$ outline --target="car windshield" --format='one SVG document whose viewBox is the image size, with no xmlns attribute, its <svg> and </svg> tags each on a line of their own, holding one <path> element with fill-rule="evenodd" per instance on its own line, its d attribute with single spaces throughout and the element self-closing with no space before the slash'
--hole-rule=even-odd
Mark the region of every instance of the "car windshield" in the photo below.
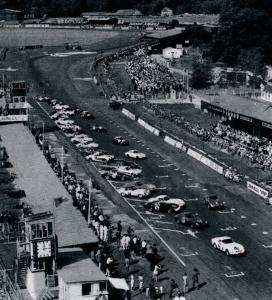
<svg viewBox="0 0 272 300">
<path fill-rule="evenodd" d="M 222 240 L 222 242 L 226 244 L 230 244 L 233 243 L 233 240 L 229 238 L 227 239 Z"/>
<path fill-rule="evenodd" d="M 211 195 L 208 197 L 212 200 L 217 200 L 218 199 L 217 195 Z"/>
</svg>

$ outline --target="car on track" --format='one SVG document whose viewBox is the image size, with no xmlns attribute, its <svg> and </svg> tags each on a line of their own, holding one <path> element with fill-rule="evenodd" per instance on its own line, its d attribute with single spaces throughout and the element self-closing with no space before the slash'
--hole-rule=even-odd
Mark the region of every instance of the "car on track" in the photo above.
<svg viewBox="0 0 272 300">
<path fill-rule="evenodd" d="M 70 132 L 64 132 L 64 133 L 67 137 L 71 139 L 71 138 L 75 137 L 76 133 L 77 132 L 68 133 Z"/>
<path fill-rule="evenodd" d="M 225 207 L 225 202 L 224 202 L 219 199 L 217 195 L 213 194 L 209 195 L 204 197 L 204 204 L 207 205 L 208 209 L 224 209 Z"/>
<path fill-rule="evenodd" d="M 121 166 L 127 166 L 133 168 L 141 168 L 138 164 L 134 162 L 121 159 L 116 159 L 115 161 L 116 165 Z"/>
<path fill-rule="evenodd" d="M 76 144 L 79 143 L 92 142 L 93 140 L 92 138 L 84 134 L 78 134 L 80 135 L 75 135 L 75 136 L 71 138 L 71 141 Z"/>
<path fill-rule="evenodd" d="M 151 191 L 145 188 L 132 186 L 124 186 L 126 187 L 122 187 L 117 190 L 120 195 L 124 197 L 132 197 L 145 198 L 149 196 Z"/>
<path fill-rule="evenodd" d="M 61 128 L 63 131 L 71 133 L 74 132 L 78 132 L 78 133 L 82 131 L 82 128 L 80 126 L 76 125 L 65 125 L 67 126 L 63 126 L 63 128 Z"/>
<path fill-rule="evenodd" d="M 145 154 L 138 151 L 138 150 L 133 149 L 131 150 L 130 150 L 126 152 L 125 151 L 125 156 L 128 157 L 135 159 L 145 159 L 146 157 L 146 155 Z"/>
<path fill-rule="evenodd" d="M 113 144 L 124 146 L 128 146 L 129 144 L 129 143 L 124 137 L 120 136 L 115 136 L 117 137 L 114 137 L 113 141 L 112 139 Z"/>
<path fill-rule="evenodd" d="M 85 111 L 85 110 L 81 112 L 80 115 L 83 119 L 89 119 L 90 120 L 95 119 L 94 115 L 92 114 L 88 111 Z"/>
<path fill-rule="evenodd" d="M 227 236 L 222 236 L 224 237 L 216 237 L 211 239 L 212 246 L 216 249 L 217 249 L 223 252 L 227 255 L 240 255 L 245 254 L 245 247 L 242 245 L 236 242 L 234 242 L 232 238 Z"/>
<path fill-rule="evenodd" d="M 99 145 L 96 143 L 92 142 L 88 142 L 86 143 L 82 143 L 76 144 L 76 147 L 80 149 L 95 149 L 99 148 Z"/>
<path fill-rule="evenodd" d="M 142 169 L 140 168 L 132 168 L 128 166 L 120 166 L 116 168 L 119 173 L 126 174 L 135 176 L 139 176 L 142 172 Z"/>
<path fill-rule="evenodd" d="M 151 191 L 149 192 L 153 192 L 157 189 L 155 185 L 151 184 L 142 183 L 141 181 L 137 181 L 133 182 L 130 184 L 136 187 L 146 188 L 147 189 Z"/>
<path fill-rule="evenodd" d="M 67 105 L 58 103 L 54 105 L 53 104 L 53 108 L 56 110 L 65 110 L 70 108 L 69 105 Z"/>
<path fill-rule="evenodd" d="M 112 109 L 116 110 L 120 108 L 121 106 L 121 102 L 115 100 L 111 100 L 109 103 L 109 107 Z"/>
<path fill-rule="evenodd" d="M 176 223 L 181 224 L 188 226 L 192 228 L 203 228 L 208 226 L 208 222 L 202 219 L 198 214 L 198 213 L 187 212 L 183 212 L 175 216 Z"/>
<path fill-rule="evenodd" d="M 94 162 L 105 162 L 107 163 L 114 159 L 114 156 L 112 155 L 110 155 L 104 151 L 98 151 L 94 152 L 94 153 L 87 156 L 86 157 L 87 160 L 90 160 Z"/>
<path fill-rule="evenodd" d="M 91 128 L 91 130 L 96 132 L 103 133 L 107 132 L 106 128 L 102 127 L 104 126 L 97 125 L 93 125 Z"/>
<path fill-rule="evenodd" d="M 74 124 L 74 121 L 72 120 L 64 119 L 60 118 L 62 119 L 57 119 L 55 122 L 56 125 L 69 125 L 67 126 L 72 125 Z"/>
<path fill-rule="evenodd" d="M 184 208 L 186 204 L 184 200 L 176 198 L 170 198 L 169 196 L 165 195 L 158 195 L 160 196 L 149 198 L 148 201 L 144 204 L 144 208 L 149 211 L 152 211 L 159 212 L 159 211 L 171 213 L 178 213 Z"/>
<path fill-rule="evenodd" d="M 105 179 L 115 181 L 125 181 L 134 179 L 134 177 L 133 175 L 123 174 L 118 172 L 114 169 L 110 170 L 101 170 L 100 173 Z"/>
<path fill-rule="evenodd" d="M 66 115 L 69 116 L 74 116 L 75 114 L 75 110 L 73 109 L 62 109 L 64 110 L 60 110 L 60 114 Z"/>
<path fill-rule="evenodd" d="M 36 100 L 40 102 L 45 102 L 49 103 L 50 101 L 50 97 L 44 96 L 39 96 L 35 98 L 37 99 Z"/>
</svg>

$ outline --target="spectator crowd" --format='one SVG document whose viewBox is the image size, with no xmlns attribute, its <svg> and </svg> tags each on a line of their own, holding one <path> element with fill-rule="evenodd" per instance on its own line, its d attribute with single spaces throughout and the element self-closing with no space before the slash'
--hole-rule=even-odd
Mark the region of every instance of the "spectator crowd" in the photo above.
<svg viewBox="0 0 272 300">
<path fill-rule="evenodd" d="M 269 141 L 266 137 L 259 138 L 248 133 L 233 128 L 226 124 L 221 120 L 214 124 L 210 124 L 208 128 L 204 128 L 199 125 L 190 122 L 180 114 L 166 109 L 158 105 L 149 102 L 145 102 L 145 106 L 152 111 L 158 116 L 163 119 L 165 119 L 180 126 L 201 139 L 212 143 L 222 151 L 244 158 L 253 166 L 265 170 L 272 171 L 272 141 Z"/>
</svg>

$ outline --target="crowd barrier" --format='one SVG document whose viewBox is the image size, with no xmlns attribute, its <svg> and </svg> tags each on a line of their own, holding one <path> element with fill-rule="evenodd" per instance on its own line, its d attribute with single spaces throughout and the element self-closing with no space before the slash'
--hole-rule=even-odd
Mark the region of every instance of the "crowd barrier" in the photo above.
<svg viewBox="0 0 272 300">
<path fill-rule="evenodd" d="M 135 121 L 136 120 L 136 116 L 127 110 L 128 109 L 123 108 L 122 111 L 122 113 L 131 119 Z"/>
<path fill-rule="evenodd" d="M 156 135 L 157 136 L 161 135 L 160 134 L 160 131 L 143 120 L 139 118 L 137 121 L 138 123 L 149 131 Z"/>
</svg>

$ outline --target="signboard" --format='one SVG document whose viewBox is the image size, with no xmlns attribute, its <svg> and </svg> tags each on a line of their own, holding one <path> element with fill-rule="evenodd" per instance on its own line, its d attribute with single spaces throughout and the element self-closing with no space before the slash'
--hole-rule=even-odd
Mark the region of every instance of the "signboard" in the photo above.
<svg viewBox="0 0 272 300">
<path fill-rule="evenodd" d="M 136 119 L 135 115 L 130 112 L 126 109 L 123 108 L 122 111 L 123 115 L 124 114 L 131 119 L 134 120 Z"/>
<path fill-rule="evenodd" d="M 242 116 L 240 114 L 240 119 L 244 120 L 245 121 L 252 122 L 252 119 L 248 117 Z"/>
<path fill-rule="evenodd" d="M 253 183 L 249 181 L 247 181 L 247 189 L 253 192 L 261 197 L 265 199 L 267 199 L 267 198 L 269 194 L 269 192 L 263 188 L 254 183 Z"/>
<path fill-rule="evenodd" d="M 272 129 L 272 124 L 266 123 L 267 122 L 262 122 L 262 126 L 267 128 Z"/>
<path fill-rule="evenodd" d="M 8 103 L 9 110 L 10 109 L 25 109 L 30 107 L 28 103 L 26 102 L 12 102 Z"/>
<path fill-rule="evenodd" d="M 8 115 L 6 116 L 0 116 L 0 123 L 17 122 L 26 122 L 28 119 L 28 115 Z"/>
<path fill-rule="evenodd" d="M 169 144 L 173 146 L 176 146 L 177 141 L 173 139 L 168 136 L 165 136 L 164 141 Z"/>
</svg>

